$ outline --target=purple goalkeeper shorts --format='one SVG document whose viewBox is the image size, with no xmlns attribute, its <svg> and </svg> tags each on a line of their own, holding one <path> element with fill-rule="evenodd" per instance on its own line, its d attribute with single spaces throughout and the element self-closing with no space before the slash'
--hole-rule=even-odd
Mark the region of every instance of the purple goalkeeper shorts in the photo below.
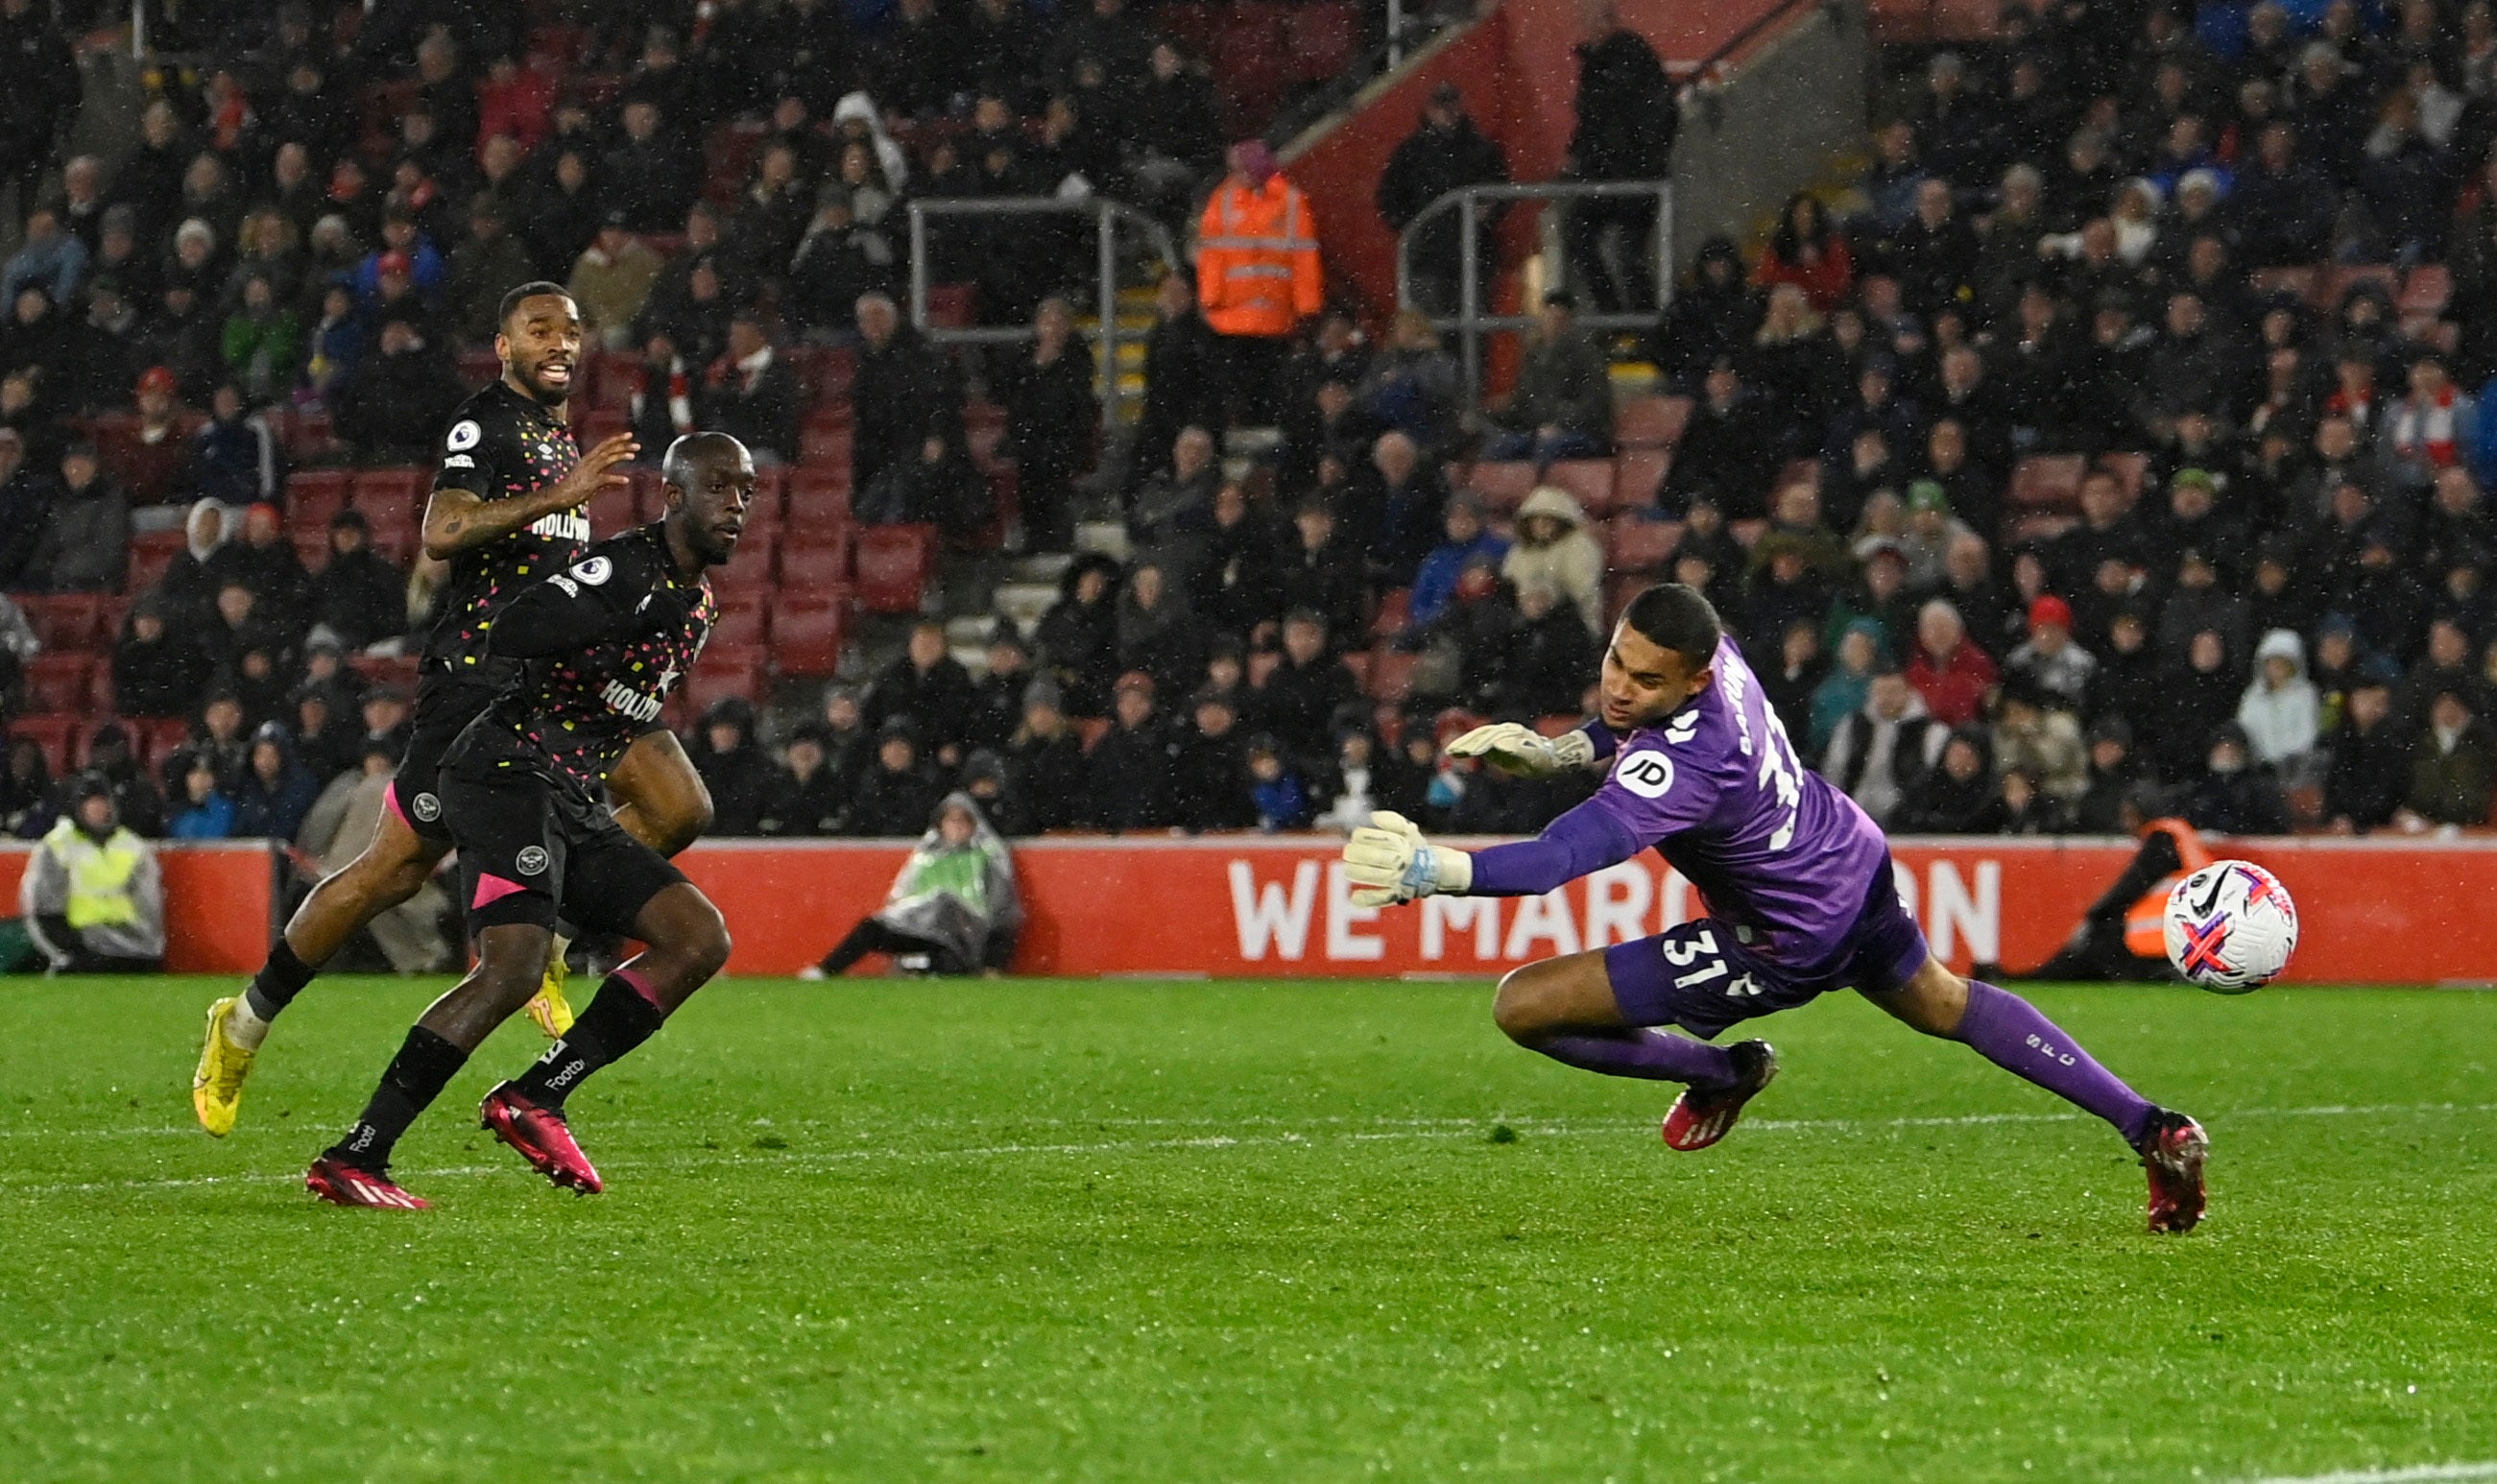
<svg viewBox="0 0 2497 1484">
<path fill-rule="evenodd" d="M 1798 965 L 1788 956 L 1771 957 L 1754 946 L 1759 936 L 1753 931 L 1712 916 L 1678 925 L 1664 932 L 1606 949 L 1606 967 L 1621 1014 L 1632 1026 L 1677 1025 L 1701 1038 L 1712 1038 L 1738 1022 L 1799 1006 L 1828 991 L 1850 988 L 1878 994 L 1896 990 L 1921 968 L 1930 951 L 1919 928 L 1902 906 L 1894 883 L 1892 863 L 1885 852 L 1858 916 L 1844 936 L 1812 963 Z"/>
</svg>

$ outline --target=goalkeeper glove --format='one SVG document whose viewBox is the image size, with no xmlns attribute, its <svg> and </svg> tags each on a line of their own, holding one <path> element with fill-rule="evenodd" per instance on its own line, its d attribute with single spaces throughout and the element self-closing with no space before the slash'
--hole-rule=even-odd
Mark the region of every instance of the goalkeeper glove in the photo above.
<svg viewBox="0 0 2497 1484">
<path fill-rule="evenodd" d="M 1435 894 L 1464 894 L 1472 883 L 1471 857 L 1464 851 L 1429 844 L 1415 825 L 1395 811 L 1373 812 L 1370 826 L 1354 829 L 1342 854 L 1347 878 L 1355 887 L 1350 899 L 1358 906 L 1371 907 L 1398 904 Z"/>
<path fill-rule="evenodd" d="M 1584 768 L 1594 761 L 1593 742 L 1583 731 L 1573 730 L 1557 739 L 1549 739 L 1523 725 L 1511 722 L 1481 726 L 1455 739 L 1445 749 L 1452 757 L 1480 757 L 1498 772 L 1511 776 L 1546 777 L 1571 768 Z"/>
</svg>

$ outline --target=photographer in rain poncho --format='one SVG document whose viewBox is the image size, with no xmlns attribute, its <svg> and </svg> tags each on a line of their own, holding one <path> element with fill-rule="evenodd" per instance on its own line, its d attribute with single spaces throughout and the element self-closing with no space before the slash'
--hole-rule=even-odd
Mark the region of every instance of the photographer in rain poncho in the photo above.
<svg viewBox="0 0 2497 1484">
<path fill-rule="evenodd" d="M 947 975 L 1002 970 L 1012 959 L 1023 918 L 1011 856 L 1003 838 L 989 824 L 970 795 L 957 791 L 943 799 L 932 828 L 922 836 L 896 879 L 883 907 L 858 924 L 819 964 L 801 972 L 809 980 L 839 976 L 869 953 L 886 953 L 902 969 Z"/>
</svg>

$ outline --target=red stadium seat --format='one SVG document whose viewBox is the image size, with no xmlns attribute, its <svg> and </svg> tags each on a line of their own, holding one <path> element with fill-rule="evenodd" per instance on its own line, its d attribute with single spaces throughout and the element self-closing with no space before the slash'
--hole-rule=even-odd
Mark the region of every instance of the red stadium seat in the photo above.
<svg viewBox="0 0 2497 1484">
<path fill-rule="evenodd" d="M 298 530 L 326 530 L 330 521 L 347 503 L 350 493 L 350 475 L 344 469 L 300 470 L 289 475 L 284 489 L 289 527 Z"/>
<path fill-rule="evenodd" d="M 920 613 L 936 553 L 936 528 L 929 525 L 897 524 L 867 527 L 859 536 L 856 557 L 857 587 L 861 606 L 869 612 L 890 615 Z"/>
<path fill-rule="evenodd" d="M 111 636 L 99 636 L 100 598 L 93 594 L 66 594 L 58 595 L 23 595 L 15 600 L 27 618 L 45 652 L 82 652 L 111 644 Z"/>
<path fill-rule="evenodd" d="M 629 421 L 624 410 L 576 404 L 572 408 L 572 426 L 576 442 L 585 452 L 599 442 L 628 430 Z"/>
<path fill-rule="evenodd" d="M 361 653 L 350 657 L 349 664 L 370 686 L 395 686 L 412 696 L 417 682 L 420 667 L 417 656 L 380 656 Z"/>
<path fill-rule="evenodd" d="M 835 527 L 829 535 L 810 533 L 803 539 L 793 539 L 781 549 L 779 564 L 780 589 L 793 594 L 819 593 L 846 585 L 851 578 L 852 553 L 850 534 L 846 527 Z"/>
<path fill-rule="evenodd" d="M 422 513 L 427 482 L 425 472 L 416 468 L 401 467 L 362 470 L 353 477 L 349 492 L 350 504 L 363 514 L 376 532 L 389 525 L 413 526 Z"/>
<path fill-rule="evenodd" d="M 96 661 L 84 653 L 63 654 L 43 653 L 26 660 L 23 666 L 23 688 L 27 711 L 39 714 L 84 714 L 87 710 L 90 672 Z"/>
<path fill-rule="evenodd" d="M 79 709 L 83 714 L 99 718 L 111 716 L 116 710 L 114 687 L 110 660 L 99 658 L 89 668 L 84 695 Z"/>
<path fill-rule="evenodd" d="M 852 465 L 853 430 L 848 425 L 835 426 L 811 423 L 802 427 L 799 462 L 803 468 L 838 468 L 846 472 Z"/>
<path fill-rule="evenodd" d="M 813 678 L 833 676 L 839 669 L 848 617 L 849 597 L 846 588 L 837 595 L 798 594 L 783 599 L 774 605 L 771 626 L 773 659 L 782 675 Z"/>
<path fill-rule="evenodd" d="M 70 773 L 73 754 L 73 743 L 83 724 L 80 717 L 66 715 L 36 715 L 18 718 L 9 724 L 9 736 L 30 738 L 42 748 L 51 773 L 56 778 Z"/>
<path fill-rule="evenodd" d="M 1345 653 L 1340 660 L 1343 667 L 1351 673 L 1359 686 L 1367 693 L 1372 671 L 1374 652 L 1370 650 L 1353 650 Z"/>
<path fill-rule="evenodd" d="M 1359 16 L 1355 8 L 1339 0 L 1307 0 L 1284 11 L 1283 32 L 1289 80 L 1299 83 L 1325 82 L 1345 72 L 1359 50 Z"/>
<path fill-rule="evenodd" d="M 768 610 L 757 593 L 742 592 L 731 595 L 720 595 L 718 616 L 711 631 L 710 643 L 744 647 L 764 647 L 768 642 Z"/>
<path fill-rule="evenodd" d="M 1615 475 L 1612 505 L 1614 509 L 1652 508 L 1657 505 L 1662 480 L 1669 467 L 1671 456 L 1668 452 L 1653 449 L 1626 450 L 1614 462 Z"/>
<path fill-rule="evenodd" d="M 1612 504 L 1615 482 L 1614 462 L 1608 458 L 1556 460 L 1547 470 L 1543 482 L 1570 494 L 1590 518 L 1599 518 L 1608 513 Z"/>
<path fill-rule="evenodd" d="M 150 768 L 156 767 L 188 742 L 190 724 L 182 717 L 124 718 L 137 742 L 143 759 Z"/>
<path fill-rule="evenodd" d="M 720 701 L 733 698 L 752 703 L 761 697 L 764 676 L 764 660 L 761 648 L 713 643 L 708 646 L 682 681 L 686 704 L 699 714 Z"/>
<path fill-rule="evenodd" d="M 930 285 L 927 295 L 928 321 L 931 327 L 957 329 L 969 328 L 976 323 L 976 286 L 969 283 L 941 283 Z"/>
<path fill-rule="evenodd" d="M 309 573 L 317 574 L 326 567 L 330 554 L 329 535 L 326 529 L 296 529 L 290 531 L 289 538 L 300 561 Z"/>
<path fill-rule="evenodd" d="M 1612 521 L 1608 533 L 1607 565 L 1614 572 L 1650 573 L 1662 571 L 1670 562 L 1685 529 L 1681 522 L 1653 521 L 1626 515 Z"/>
<path fill-rule="evenodd" d="M 142 534 L 133 537 L 130 546 L 127 590 L 136 594 L 154 587 L 162 579 L 174 557 L 185 549 L 186 539 L 183 531 L 175 529 Z"/>
<path fill-rule="evenodd" d="M 2300 266 L 2258 268 L 2250 276 L 2254 287 L 2261 295 L 2285 294 L 2299 300 L 2312 300 L 2318 273 L 2314 268 Z"/>
<path fill-rule="evenodd" d="M 2409 272 L 2395 305 L 2397 312 L 2404 316 L 2434 317 L 2443 314 L 2450 298 L 2452 285 L 2451 269 L 2443 264 L 2428 264 L 2413 268 Z"/>
<path fill-rule="evenodd" d="M 2035 456 L 2021 459 L 2015 467 L 2009 490 L 2009 503 L 2016 511 L 2077 510 L 2077 494 L 2084 474 L 2084 458 L 2077 455 Z"/>
<path fill-rule="evenodd" d="M 1534 464 L 1525 461 L 1486 461 L 1474 463 L 1467 473 L 1463 487 L 1493 511 L 1502 513 L 1513 511 L 1531 493 L 1536 483 Z"/>
<path fill-rule="evenodd" d="M 1381 640 L 1390 639 L 1402 633 L 1409 622 L 1410 587 L 1397 587 L 1382 593 L 1370 632 L 1374 637 Z"/>
<path fill-rule="evenodd" d="M 1689 396 L 1645 395 L 1628 397 L 1616 411 L 1614 434 L 1616 444 L 1625 449 L 1668 447 L 1677 443 L 1687 426 L 1692 403 Z"/>
<path fill-rule="evenodd" d="M 777 545 L 773 533 L 761 530 L 744 533 L 738 542 L 729 562 L 712 576 L 714 590 L 719 592 L 759 593 L 775 586 Z"/>
<path fill-rule="evenodd" d="M 785 509 L 789 470 L 784 466 L 775 464 L 758 468 L 755 488 L 747 508 L 747 525 L 762 523 L 778 524 Z"/>
<path fill-rule="evenodd" d="M 791 479 L 787 488 L 785 524 L 792 532 L 829 528 L 847 523 L 851 514 L 851 478 L 846 462 L 836 472 L 813 467 L 801 468 Z"/>
<path fill-rule="evenodd" d="M 2371 282 L 2379 286 L 2389 300 L 2397 297 L 2401 287 L 2397 268 L 2387 264 L 2359 264 L 2338 266 L 2319 270 L 2313 282 L 2310 300 L 2317 308 L 2337 318 L 2339 305 L 2351 289 L 2362 283 Z"/>
</svg>

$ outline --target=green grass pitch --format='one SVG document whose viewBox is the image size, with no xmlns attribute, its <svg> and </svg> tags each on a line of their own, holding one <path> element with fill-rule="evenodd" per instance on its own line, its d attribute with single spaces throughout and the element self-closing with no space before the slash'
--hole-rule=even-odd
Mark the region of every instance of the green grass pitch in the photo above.
<svg viewBox="0 0 2497 1484">
<path fill-rule="evenodd" d="M 1767 1022 L 1786 1073 L 1726 1144 L 1693 1156 L 1664 1151 L 1653 1127 L 1672 1089 L 1580 1075 L 1508 1046 L 1490 1026 L 1483 985 L 725 982 L 573 1100 L 576 1128 L 612 1185 L 594 1200 L 556 1193 L 474 1127 L 477 1097 L 537 1050 L 524 1023 L 501 1032 L 401 1148 L 401 1177 L 439 1209 L 414 1216 L 319 1209 L 300 1188 L 300 1168 L 349 1119 L 432 985 L 341 980 L 315 987 L 274 1035 L 234 1138 L 213 1143 L 192 1126 L 186 1084 L 208 982 L 0 982 L 0 1478 L 46 1479 L 1664 1480 L 2223 1480 L 2497 1459 L 2497 996 L 2461 993 L 2277 990 L 2230 1000 L 2172 988 L 2042 990 L 2043 1006 L 2147 1094 L 2200 1115 L 2215 1140 L 2212 1217 L 2189 1238 L 2143 1235 L 2141 1175 L 2112 1133 L 1950 1045 L 1922 1040 L 1846 995 Z"/>
</svg>

